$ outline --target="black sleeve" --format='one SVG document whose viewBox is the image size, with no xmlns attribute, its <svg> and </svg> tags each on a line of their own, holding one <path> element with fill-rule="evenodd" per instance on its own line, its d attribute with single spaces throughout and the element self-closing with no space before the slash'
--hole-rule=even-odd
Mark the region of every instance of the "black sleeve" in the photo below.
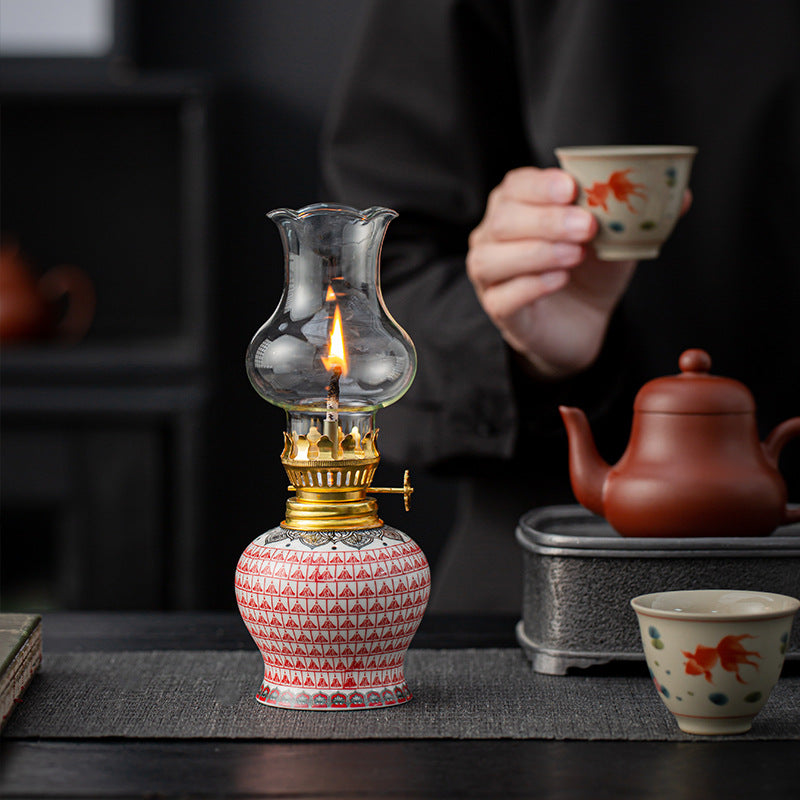
<svg viewBox="0 0 800 800">
<path fill-rule="evenodd" d="M 354 58 L 330 112 L 323 143 L 323 166 L 328 199 L 360 207 L 384 204 L 401 214 L 389 227 L 382 258 L 382 284 L 387 307 L 414 340 L 420 358 L 417 379 L 406 397 L 390 410 L 381 412 L 382 450 L 391 460 L 425 464 L 468 456 L 511 457 L 524 427 L 530 435 L 551 428 L 558 388 L 537 386 L 515 370 L 513 357 L 499 333 L 480 306 L 464 269 L 468 235 L 481 219 L 488 194 L 510 169 L 533 163 L 532 151 L 525 138 L 512 27 L 504 1 L 382 0 L 370 3 Z M 539 410 L 546 412 L 541 427 L 536 422 Z"/>
</svg>

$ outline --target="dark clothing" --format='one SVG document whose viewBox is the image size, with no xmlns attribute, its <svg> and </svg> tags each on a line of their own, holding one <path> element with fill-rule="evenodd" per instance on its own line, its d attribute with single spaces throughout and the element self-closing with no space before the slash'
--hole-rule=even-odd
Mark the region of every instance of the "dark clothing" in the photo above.
<svg viewBox="0 0 800 800">
<path fill-rule="evenodd" d="M 614 462 L 627 444 L 634 391 L 654 376 L 676 373 L 679 354 L 688 347 L 703 347 L 713 356 L 713 372 L 742 380 L 755 394 L 761 434 L 800 411 L 800 264 L 797 242 L 800 219 L 800 3 L 791 0 L 646 3 L 587 0 L 391 0 L 367 3 L 368 17 L 354 62 L 328 122 L 324 159 L 328 198 L 360 207 L 383 204 L 401 212 L 389 229 L 383 253 L 382 281 L 387 307 L 414 339 L 419 353 L 419 373 L 407 397 L 380 417 L 383 453 L 393 460 L 461 470 L 473 486 L 434 584 L 433 608 L 519 611 L 521 552 L 514 541 L 515 520 L 529 507 L 573 500 L 568 485 L 566 438 L 555 407 L 564 402 L 589 410 L 601 454 Z M 683 144 L 699 146 L 691 181 L 695 201 L 656 261 L 642 262 L 618 309 L 599 361 L 583 375 L 556 385 L 536 384 L 519 373 L 503 340 L 481 308 L 464 271 L 468 234 L 482 218 L 487 196 L 508 170 L 525 165 L 556 166 L 554 147 L 583 144 Z M 781 464 L 792 499 L 800 501 L 800 442 L 785 449 Z"/>
</svg>

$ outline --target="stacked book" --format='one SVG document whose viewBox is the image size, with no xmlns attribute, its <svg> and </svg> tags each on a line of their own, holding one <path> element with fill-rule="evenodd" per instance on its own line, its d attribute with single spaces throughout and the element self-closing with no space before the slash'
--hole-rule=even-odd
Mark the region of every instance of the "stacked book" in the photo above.
<svg viewBox="0 0 800 800">
<path fill-rule="evenodd" d="M 17 614 L 0 614 L 0 691 L 0 730 L 4 726 L 41 663 L 42 654 L 41 617 L 37 615 Z"/>
</svg>

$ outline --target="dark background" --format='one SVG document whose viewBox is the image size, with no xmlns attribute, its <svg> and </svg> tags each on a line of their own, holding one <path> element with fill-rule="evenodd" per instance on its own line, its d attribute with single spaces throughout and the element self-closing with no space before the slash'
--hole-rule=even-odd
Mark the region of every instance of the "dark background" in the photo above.
<svg viewBox="0 0 800 800">
<path fill-rule="evenodd" d="M 276 306 L 283 280 L 282 250 L 276 228 L 264 216 L 271 208 L 320 202 L 318 144 L 324 113 L 368 0 L 234 0 L 150 0 L 119 4 L 116 52 L 107 59 L 2 59 L 2 229 L 16 236 L 36 273 L 67 260 L 87 270 L 99 294 L 95 324 L 83 342 L 70 348 L 53 342 L 2 347 L 2 535 L 0 601 L 1 610 L 63 608 L 234 608 L 232 575 L 238 555 L 255 536 L 283 519 L 287 482 L 279 461 L 284 413 L 263 402 L 250 387 L 243 368 L 246 343 Z M 381 500 L 381 515 L 416 538 L 433 564 L 451 523 L 455 485 L 443 479 L 411 472 L 416 491 L 408 516 L 397 498 Z M 380 485 L 401 485 L 403 465 L 382 464 L 375 482 Z"/>
</svg>

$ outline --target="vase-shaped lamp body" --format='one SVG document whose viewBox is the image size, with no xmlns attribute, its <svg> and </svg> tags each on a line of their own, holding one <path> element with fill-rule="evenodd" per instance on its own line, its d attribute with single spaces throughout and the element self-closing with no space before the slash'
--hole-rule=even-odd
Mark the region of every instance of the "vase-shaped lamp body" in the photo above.
<svg viewBox="0 0 800 800">
<path fill-rule="evenodd" d="M 386 227 L 396 213 L 384 208 L 358 209 L 319 203 L 296 211 L 280 209 L 268 215 L 279 225 L 285 252 L 285 286 L 278 308 L 252 339 L 245 360 L 250 381 L 261 396 L 286 410 L 288 422 L 281 458 L 296 496 L 288 500 L 285 521 L 255 539 L 242 554 L 236 569 L 236 599 L 244 621 L 264 659 L 264 677 L 256 698 L 265 704 L 297 709 L 338 710 L 384 707 L 411 699 L 403 669 L 405 653 L 421 621 L 430 591 L 430 573 L 424 554 L 410 537 L 378 519 L 376 502 L 367 492 L 396 491 L 409 495 L 412 489 L 384 490 L 370 486 L 379 460 L 374 413 L 400 398 L 413 381 L 417 359 L 411 340 L 386 311 L 379 287 L 379 258 Z"/>
</svg>

